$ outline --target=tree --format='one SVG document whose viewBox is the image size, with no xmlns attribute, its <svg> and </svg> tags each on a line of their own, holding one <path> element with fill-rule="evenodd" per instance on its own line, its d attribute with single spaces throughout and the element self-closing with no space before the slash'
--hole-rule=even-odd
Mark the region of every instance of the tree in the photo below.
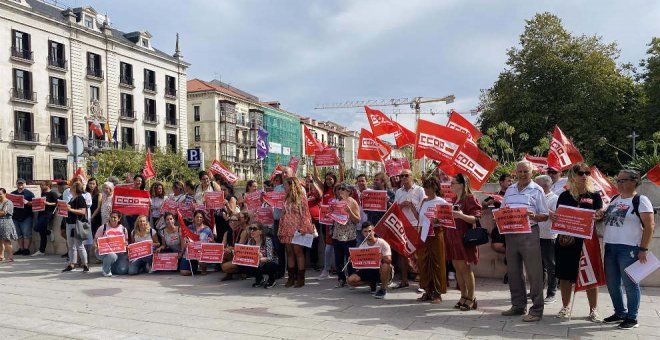
<svg viewBox="0 0 660 340">
<path fill-rule="evenodd" d="M 598 36 L 574 36 L 565 30 L 557 16 L 549 13 L 542 13 L 527 21 L 524 32 L 520 37 L 520 46 L 508 50 L 507 68 L 500 74 L 493 86 L 481 95 L 481 106 L 485 109 L 479 121 L 482 132 L 496 127 L 505 120 L 519 133 L 526 133 L 528 138 L 516 140 L 516 152 L 538 154 L 538 142 L 549 137 L 555 125 L 559 125 L 566 135 L 570 137 L 588 161 L 610 173 L 619 169 L 621 165 L 610 146 L 598 143 L 601 137 L 606 137 L 609 143 L 618 147 L 624 147 L 630 143 L 626 136 L 646 122 L 638 117 L 643 107 L 644 97 L 641 86 L 634 81 L 633 77 L 617 66 L 616 61 L 619 53 L 616 44 L 604 44 Z"/>
</svg>

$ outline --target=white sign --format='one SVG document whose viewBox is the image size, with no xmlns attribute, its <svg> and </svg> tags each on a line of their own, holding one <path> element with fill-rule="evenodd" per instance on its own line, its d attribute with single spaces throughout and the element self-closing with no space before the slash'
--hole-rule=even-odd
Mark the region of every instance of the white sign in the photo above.
<svg viewBox="0 0 660 340">
<path fill-rule="evenodd" d="M 282 150 L 283 154 L 286 155 L 290 155 L 291 148 L 289 147 L 283 147 Z"/>
<path fill-rule="evenodd" d="M 282 154 L 282 145 L 278 143 L 273 142 L 269 142 L 269 152 L 272 153 L 278 154 Z"/>
</svg>

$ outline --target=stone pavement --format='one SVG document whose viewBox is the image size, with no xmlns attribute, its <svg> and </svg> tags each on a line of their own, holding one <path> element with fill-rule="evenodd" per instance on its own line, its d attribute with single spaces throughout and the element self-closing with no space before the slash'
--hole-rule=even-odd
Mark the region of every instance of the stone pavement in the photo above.
<svg viewBox="0 0 660 340">
<path fill-rule="evenodd" d="M 560 310 L 560 302 L 546 306 L 546 316 L 538 323 L 523 323 L 519 317 L 502 317 L 499 313 L 509 307 L 508 287 L 495 280 L 477 279 L 478 311 L 462 312 L 451 308 L 461 295 L 455 289 L 443 296 L 444 300 L 440 305 L 421 304 L 414 301 L 417 295 L 414 289 L 389 292 L 386 300 L 377 300 L 368 295 L 368 289 L 334 289 L 335 279 L 317 281 L 315 271 L 309 272 L 305 287 L 300 289 L 286 288 L 280 285 L 270 290 L 251 287 L 253 280 L 219 283 L 222 273 L 212 273 L 203 277 L 182 277 L 173 273 L 143 274 L 135 277 L 119 276 L 102 278 L 99 266 L 93 266 L 90 273 L 84 274 L 78 269 L 69 273 L 59 273 L 65 265 L 61 258 L 53 256 L 28 258 L 18 256 L 16 263 L 0 263 L 0 339 L 86 338 L 91 339 L 155 338 L 236 339 L 389 339 L 512 338 L 516 339 L 591 338 L 660 339 L 660 303 L 660 288 L 643 288 L 639 328 L 628 331 L 617 330 L 613 325 L 595 324 L 585 320 L 588 310 L 585 293 L 578 294 L 573 320 L 560 320 L 553 317 Z M 600 312 L 605 317 L 611 314 L 611 301 L 603 287 L 600 296 Z"/>
</svg>

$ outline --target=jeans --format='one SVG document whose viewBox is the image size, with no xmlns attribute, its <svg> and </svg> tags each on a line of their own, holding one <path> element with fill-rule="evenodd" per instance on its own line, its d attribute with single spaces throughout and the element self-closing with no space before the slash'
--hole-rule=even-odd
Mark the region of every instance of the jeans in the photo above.
<svg viewBox="0 0 660 340">
<path fill-rule="evenodd" d="M 115 275 L 126 275 L 128 272 L 128 268 L 129 266 L 127 253 L 111 253 L 103 255 L 99 255 L 97 250 L 95 255 L 98 259 L 102 261 L 102 269 L 104 273 L 111 273 Z"/>
<path fill-rule="evenodd" d="M 624 271 L 629 266 L 638 260 L 639 247 L 620 244 L 613 244 L 605 243 L 604 267 L 607 285 L 616 315 L 623 318 L 635 319 L 636 320 L 640 304 L 640 299 L 641 293 L 639 284 L 632 281 Z M 623 290 L 625 287 L 627 302 L 627 309 L 624 304 L 623 297 Z"/>
<path fill-rule="evenodd" d="M 17 235 L 19 239 L 24 238 L 31 238 L 32 236 L 32 224 L 33 220 L 31 216 L 26 218 L 21 221 L 17 220 L 13 220 L 16 229 Z"/>
<path fill-rule="evenodd" d="M 152 262 L 152 256 L 148 256 L 146 257 L 140 258 L 131 262 L 129 262 L 128 271 L 128 275 L 135 275 L 139 274 L 144 268 L 144 272 L 148 272 Z"/>
<path fill-rule="evenodd" d="M 88 265 L 88 259 L 87 252 L 83 244 L 84 240 L 80 240 L 73 236 L 76 224 L 70 224 L 66 223 L 66 238 L 69 251 L 69 264 L 74 265 L 78 262 L 77 256 L 80 252 L 81 261 L 84 266 Z"/>
<path fill-rule="evenodd" d="M 334 251 L 333 246 L 327 245 L 326 243 L 324 250 L 324 263 L 323 270 L 329 273 L 331 268 L 333 256 L 334 256 Z"/>
<path fill-rule="evenodd" d="M 335 254 L 335 263 L 337 271 L 338 279 L 340 281 L 346 281 L 346 276 L 343 270 L 344 268 L 345 262 L 350 255 L 349 248 L 356 246 L 356 240 L 344 241 L 339 241 L 333 238 L 333 246 Z"/>
<path fill-rule="evenodd" d="M 555 239 L 540 239 L 540 243 L 541 247 L 543 268 L 544 273 L 547 278 L 547 289 L 546 296 L 554 296 L 556 293 L 558 281 L 555 276 Z"/>
<path fill-rule="evenodd" d="M 274 262 L 266 262 L 257 267 L 243 266 L 239 266 L 239 272 L 245 274 L 249 276 L 255 277 L 256 282 L 260 282 L 263 280 L 263 276 L 267 275 L 271 283 L 275 280 L 276 273 L 278 269 L 278 264 Z"/>
</svg>

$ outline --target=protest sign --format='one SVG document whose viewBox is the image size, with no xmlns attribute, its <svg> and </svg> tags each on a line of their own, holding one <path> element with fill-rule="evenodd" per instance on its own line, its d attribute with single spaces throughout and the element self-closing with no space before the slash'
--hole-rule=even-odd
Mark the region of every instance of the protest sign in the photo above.
<svg viewBox="0 0 660 340">
<path fill-rule="evenodd" d="M 438 219 L 438 223 L 444 227 L 449 228 L 456 229 L 456 226 L 452 211 L 453 211 L 453 206 L 450 204 L 439 204 L 435 206 L 436 218 Z"/>
<path fill-rule="evenodd" d="M 13 203 L 14 208 L 18 208 L 20 209 L 24 208 L 24 197 L 23 195 L 19 195 L 7 193 L 6 196 L 7 199 Z"/>
<path fill-rule="evenodd" d="M 394 159 L 386 159 L 388 160 L 384 160 L 385 171 L 389 177 L 396 176 L 400 175 L 403 170 L 403 166 L 402 163 Z"/>
<path fill-rule="evenodd" d="M 297 172 L 298 166 L 300 161 L 300 157 L 295 156 L 291 156 L 289 160 L 288 166 L 291 170 L 293 175 L 295 176 Z"/>
<path fill-rule="evenodd" d="M 127 246 L 128 250 L 128 255 L 129 261 L 132 261 L 149 256 L 153 254 L 153 242 L 150 240 L 143 241 L 134 243 Z"/>
<path fill-rule="evenodd" d="M 263 192 L 264 191 L 258 190 L 253 192 L 247 193 L 245 195 L 245 202 L 247 206 L 248 211 L 254 212 L 255 211 L 261 206 L 261 196 Z"/>
<path fill-rule="evenodd" d="M 187 245 L 187 259 L 190 260 L 199 260 L 201 256 L 201 249 L 202 243 L 199 241 L 195 242 L 188 242 Z"/>
<path fill-rule="evenodd" d="M 192 219 L 193 217 L 193 212 L 194 210 L 193 203 L 184 201 L 185 202 L 178 202 L 177 207 L 178 211 L 184 219 Z"/>
<path fill-rule="evenodd" d="M 224 208 L 225 204 L 224 192 L 223 191 L 219 191 L 217 192 L 205 192 L 204 195 L 205 207 L 207 210 L 211 210 L 220 209 Z"/>
<path fill-rule="evenodd" d="M 66 201 L 62 200 L 58 200 L 57 203 L 57 215 L 63 217 L 68 217 L 68 205 Z"/>
<path fill-rule="evenodd" d="M 370 211 L 386 211 L 389 198 L 386 190 L 364 190 L 361 194 L 361 200 L 363 209 Z"/>
<path fill-rule="evenodd" d="M 139 190 L 128 188 L 116 187 L 112 199 L 112 209 L 120 212 L 125 215 L 149 215 L 150 201 L 150 195 L 148 191 L 144 190 Z"/>
<path fill-rule="evenodd" d="M 283 191 L 279 192 L 271 191 L 273 192 L 265 192 L 263 196 L 264 201 L 274 208 L 282 209 L 284 200 L 286 194 Z"/>
<path fill-rule="evenodd" d="M 526 207 L 510 208 L 506 207 L 493 210 L 493 214 L 495 218 L 495 221 L 499 230 L 500 234 L 531 233 L 531 226 L 530 226 Z"/>
<path fill-rule="evenodd" d="M 274 220 L 273 211 L 271 207 L 261 207 L 256 210 L 256 220 L 261 223 L 265 225 L 272 225 L 274 224 Z"/>
<path fill-rule="evenodd" d="M 158 253 L 154 254 L 152 264 L 152 271 L 158 271 L 177 270 L 178 266 L 178 253 Z"/>
<path fill-rule="evenodd" d="M 451 189 L 451 184 L 449 183 L 441 183 L 441 190 L 442 198 L 446 200 L 447 202 L 452 204 L 456 202 L 457 198 L 457 196 Z"/>
<path fill-rule="evenodd" d="M 315 166 L 322 167 L 336 166 L 339 165 L 339 160 L 337 156 L 337 150 L 333 148 L 329 148 L 319 151 L 315 151 L 314 156 L 315 154 L 314 162 Z"/>
<path fill-rule="evenodd" d="M 226 167 L 223 164 L 216 160 L 214 160 L 208 170 L 212 177 L 216 174 L 220 174 L 229 184 L 233 185 L 240 179 L 237 175 L 233 173 Z"/>
<path fill-rule="evenodd" d="M 235 244 L 234 249 L 234 256 L 232 260 L 232 264 L 246 266 L 254 267 L 258 267 L 260 260 L 261 253 L 260 251 L 260 247 L 258 246 Z"/>
<path fill-rule="evenodd" d="M 166 199 L 161 206 L 161 214 L 163 214 L 167 212 L 174 214 L 178 213 L 177 212 L 177 202 L 172 199 Z"/>
<path fill-rule="evenodd" d="M 381 249 L 377 246 L 372 247 L 350 248 L 349 249 L 352 266 L 355 269 L 380 269 L 381 255 Z"/>
<path fill-rule="evenodd" d="M 42 197 L 38 198 L 33 198 L 31 202 L 32 204 L 32 211 L 34 212 L 45 211 L 45 205 L 46 199 L 45 197 Z"/>
<path fill-rule="evenodd" d="M 332 225 L 333 221 L 330 215 L 332 212 L 332 207 L 329 205 L 319 205 L 319 222 L 322 224 L 328 225 Z"/>
<path fill-rule="evenodd" d="M 218 243 L 201 243 L 201 249 L 200 262 L 211 263 L 222 263 L 223 258 L 224 254 L 224 244 Z"/>
<path fill-rule="evenodd" d="M 117 235 L 113 236 L 100 237 L 97 239 L 98 245 L 98 251 L 99 255 L 103 255 L 111 253 L 121 253 L 126 251 L 125 235 Z"/>
<path fill-rule="evenodd" d="M 335 201 L 331 203 L 332 212 L 329 215 L 330 218 L 343 226 L 347 223 L 349 218 L 348 213 L 346 210 L 347 205 L 347 201 Z"/>
<path fill-rule="evenodd" d="M 551 231 L 556 233 L 566 235 L 587 239 L 591 239 L 594 225 L 594 210 L 572 207 L 563 205 L 559 205 L 556 210 L 555 215 L 557 219 L 552 222 Z"/>
</svg>

